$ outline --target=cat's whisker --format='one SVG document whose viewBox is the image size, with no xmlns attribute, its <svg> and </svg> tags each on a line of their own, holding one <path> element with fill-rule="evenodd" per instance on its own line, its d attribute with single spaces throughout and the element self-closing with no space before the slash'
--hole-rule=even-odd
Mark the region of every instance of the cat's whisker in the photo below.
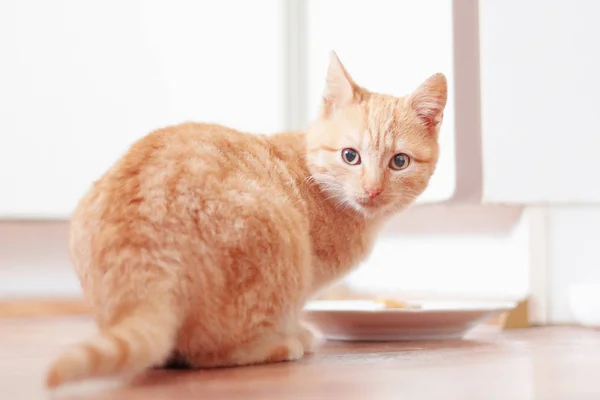
<svg viewBox="0 0 600 400">
<path fill-rule="evenodd" d="M 331 199 L 342 198 L 342 199 L 346 197 L 345 193 L 341 192 L 337 193 L 335 193 L 329 196 L 324 199 L 326 201 Z"/>
<path fill-rule="evenodd" d="M 314 186 L 312 185 L 316 184 L 315 179 L 313 175 L 308 175 L 306 178 L 305 177 L 301 183 L 301 185 L 307 184 L 310 186 Z"/>
</svg>

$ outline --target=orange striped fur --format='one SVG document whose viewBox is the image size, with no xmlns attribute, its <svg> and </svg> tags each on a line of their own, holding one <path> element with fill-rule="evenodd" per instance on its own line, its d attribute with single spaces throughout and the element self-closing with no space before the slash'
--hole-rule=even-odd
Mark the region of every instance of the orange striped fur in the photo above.
<svg viewBox="0 0 600 400">
<path fill-rule="evenodd" d="M 176 360 L 194 367 L 236 366 L 298 359 L 316 348 L 318 334 L 299 320 L 304 302 L 354 268 L 369 254 L 379 228 L 390 215 L 407 207 L 427 186 L 438 159 L 437 137 L 446 101 L 446 82 L 443 75 L 434 75 L 407 97 L 399 98 L 369 92 L 354 83 L 336 56 L 332 54 L 320 117 L 305 131 L 268 136 L 247 134 L 219 125 L 187 123 L 158 130 L 141 139 L 89 189 L 72 215 L 70 245 L 75 270 L 99 328 L 99 335 L 67 350 L 51 365 L 46 379 L 49 387 L 90 377 L 140 371 Z M 344 148 L 352 148 L 361 159 L 353 166 L 342 158 Z M 409 161 L 401 170 L 393 168 L 394 155 L 403 153 Z"/>
</svg>

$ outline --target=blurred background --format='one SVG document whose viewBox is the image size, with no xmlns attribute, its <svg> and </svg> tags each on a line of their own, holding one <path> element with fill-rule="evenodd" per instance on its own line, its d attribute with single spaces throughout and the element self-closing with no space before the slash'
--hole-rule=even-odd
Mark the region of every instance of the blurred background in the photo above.
<svg viewBox="0 0 600 400">
<path fill-rule="evenodd" d="M 599 2 L 592 0 L 219 0 L 111 0 L 91 2 L 72 0 L 1 0 L 0 15 L 0 302 L 18 299 L 79 299 L 79 286 L 67 257 L 68 217 L 83 193 L 135 140 L 156 128 L 189 120 L 220 123 L 251 132 L 272 132 L 304 128 L 317 112 L 330 50 L 335 50 L 357 83 L 370 89 L 400 96 L 409 92 L 430 75 L 441 71 L 449 77 L 450 98 L 441 135 L 442 157 L 430 187 L 413 208 L 389 223 L 372 256 L 343 284 L 344 291 L 416 298 L 531 299 L 532 318 L 538 323 L 569 323 L 574 317 L 569 305 L 570 287 L 580 283 L 600 283 L 600 158 L 595 155 L 600 142 L 597 120 L 600 88 Z"/>
</svg>

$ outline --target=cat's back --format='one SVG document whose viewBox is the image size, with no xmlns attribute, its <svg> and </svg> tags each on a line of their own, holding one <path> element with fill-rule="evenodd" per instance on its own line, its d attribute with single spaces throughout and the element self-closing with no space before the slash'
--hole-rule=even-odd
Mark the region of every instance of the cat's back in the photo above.
<svg viewBox="0 0 600 400">
<path fill-rule="evenodd" d="M 219 170 L 223 173 L 236 170 L 239 164 L 230 162 L 245 154 L 260 153 L 264 148 L 264 142 L 260 136 L 244 133 L 218 124 L 188 123 L 183 123 L 154 131 L 134 143 L 126 154 L 108 171 L 102 180 L 121 180 L 126 179 L 128 175 L 142 175 L 151 181 L 153 176 L 167 176 L 175 173 L 197 168 L 207 172 Z M 154 174 L 149 172 L 159 172 L 154 170 L 159 168 L 162 174 Z"/>
<path fill-rule="evenodd" d="M 185 123 L 154 131 L 134 143 L 129 149 L 90 189 L 74 213 L 74 219 L 81 213 L 101 213 L 105 220 L 113 218 L 119 219 L 133 215 L 153 215 L 158 218 L 176 210 L 177 203 L 183 201 L 201 202 L 210 198 L 224 202 L 241 193 L 275 191 L 281 189 L 281 177 L 284 181 L 293 178 L 287 174 L 285 162 L 266 136 L 247 134 L 221 125 L 196 123 Z"/>
</svg>

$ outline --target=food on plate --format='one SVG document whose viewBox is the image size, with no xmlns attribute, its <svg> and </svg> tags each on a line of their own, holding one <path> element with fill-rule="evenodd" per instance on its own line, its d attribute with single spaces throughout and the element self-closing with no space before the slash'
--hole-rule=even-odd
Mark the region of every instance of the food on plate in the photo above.
<svg viewBox="0 0 600 400">
<path fill-rule="evenodd" d="M 418 309 L 421 307 L 417 304 L 411 303 L 395 299 L 391 299 L 379 298 L 374 301 L 388 309 Z"/>
</svg>

